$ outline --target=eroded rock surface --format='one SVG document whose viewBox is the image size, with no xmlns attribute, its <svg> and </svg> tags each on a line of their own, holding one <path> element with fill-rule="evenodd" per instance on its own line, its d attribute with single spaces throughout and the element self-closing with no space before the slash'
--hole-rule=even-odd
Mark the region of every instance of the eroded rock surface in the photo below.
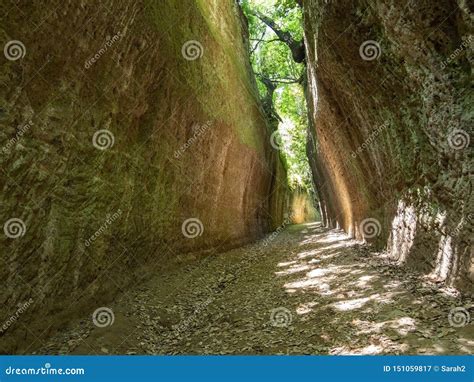
<svg viewBox="0 0 474 382">
<path fill-rule="evenodd" d="M 340 226 L 356 238 L 364 238 L 381 247 L 387 246 L 394 258 L 423 272 L 438 281 L 446 281 L 472 294 L 474 277 L 473 258 L 471 249 L 473 208 L 472 189 L 472 105 L 473 99 L 471 74 L 473 59 L 472 10 L 465 1 L 340 1 L 304 0 L 304 9 L 308 67 L 308 93 L 313 136 L 309 143 L 316 183 L 321 195 L 325 222 L 331 226 Z"/>
<path fill-rule="evenodd" d="M 9 219 L 20 219 L 17 227 L 25 234 L 17 238 L 1 236 L 0 299 L 2 322 L 16 313 L 17 306 L 32 298 L 34 302 L 22 315 L 21 322 L 4 333 L 1 351 L 14 350 L 22 340 L 29 342 L 36 336 L 53 330 L 55 322 L 66 322 L 69 315 L 109 300 L 117 292 L 145 277 L 157 267 L 190 252 L 236 246 L 255 239 L 282 223 L 287 198 L 286 175 L 277 154 L 268 144 L 269 132 L 258 98 L 254 79 L 250 74 L 245 31 L 237 6 L 232 2 L 184 1 L 121 1 L 81 2 L 60 0 L 43 3 L 5 1 L 0 6 L 2 48 L 10 40 L 20 41 L 24 48 L 19 57 L 2 55 L 0 77 L 1 220 L 2 227 Z M 189 227 L 190 240 L 182 234 L 182 223 L 189 219 L 195 219 Z M 12 224 L 11 237 L 16 234 Z"/>
</svg>

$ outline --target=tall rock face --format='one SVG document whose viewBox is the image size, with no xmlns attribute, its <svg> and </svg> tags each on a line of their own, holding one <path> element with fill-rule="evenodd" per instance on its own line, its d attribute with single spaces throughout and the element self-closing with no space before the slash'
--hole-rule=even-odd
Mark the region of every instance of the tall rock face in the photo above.
<svg viewBox="0 0 474 382">
<path fill-rule="evenodd" d="M 300 224 L 317 221 L 321 220 L 315 205 L 315 199 L 312 193 L 305 190 L 297 189 L 291 193 L 290 204 L 291 220 L 293 224 Z"/>
<path fill-rule="evenodd" d="M 138 1 L 114 0 L 95 2 L 58 0 L 45 2 L 2 2 L 0 34 L 4 53 L 0 59 L 0 109 L 1 213 L 0 322 L 11 322 L 0 331 L 1 352 L 20 350 L 19 337 L 31 344 L 32 338 L 44 336 L 71 316 L 89 319 L 95 307 L 101 307 L 118 292 L 152 272 L 154 266 L 162 266 L 188 252 L 219 250 L 255 239 L 282 222 L 287 198 L 286 173 L 278 157 L 269 144 L 269 133 L 249 65 L 246 31 L 238 7 L 233 1 L 182 0 Z M 21 307 L 20 317 L 11 321 Z"/>
<path fill-rule="evenodd" d="M 472 90 L 473 36 L 473 14 L 466 1 L 393 0 L 387 1 L 340 1 L 304 0 L 305 37 L 307 46 L 308 94 L 312 126 L 308 152 L 313 152 L 311 163 L 322 201 L 322 210 L 326 223 L 333 226 L 339 225 L 354 237 L 370 241 L 380 248 L 386 247 L 393 258 L 426 274 L 433 280 L 446 282 L 468 292 L 473 290 L 474 270 L 471 247 L 473 211 L 472 186 L 472 144 L 473 94 Z"/>
</svg>

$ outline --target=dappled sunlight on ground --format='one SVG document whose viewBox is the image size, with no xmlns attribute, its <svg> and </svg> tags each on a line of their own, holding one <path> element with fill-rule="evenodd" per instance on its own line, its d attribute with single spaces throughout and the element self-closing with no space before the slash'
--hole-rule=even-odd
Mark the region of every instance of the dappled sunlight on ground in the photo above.
<svg viewBox="0 0 474 382">
<path fill-rule="evenodd" d="M 334 303 L 331 306 L 335 308 L 340 311 L 345 311 L 357 309 L 362 308 L 367 302 L 380 298 L 380 294 L 374 294 L 374 295 L 367 297 L 363 298 L 351 299 Z"/>
<path fill-rule="evenodd" d="M 470 354 L 474 352 L 474 340 L 472 324 L 457 328 L 450 325 L 448 318 L 450 310 L 457 306 L 472 306 L 449 289 L 439 289 L 435 283 L 394 265 L 384 253 L 373 253 L 365 246 L 348 238 L 338 230 L 328 230 L 316 223 L 290 226 L 268 240 L 255 243 L 160 273 L 146 284 L 133 289 L 116 302 L 116 323 L 105 331 L 82 322 L 76 327 L 48 343 L 43 352 L 47 353 L 168 354 L 403 354 Z"/>
<path fill-rule="evenodd" d="M 359 329 L 356 334 L 366 334 L 381 333 L 388 328 L 393 329 L 399 334 L 405 337 L 407 334 L 416 330 L 416 323 L 414 319 L 410 317 L 402 317 L 396 320 L 392 320 L 381 322 L 373 322 L 356 319 L 352 321 L 353 325 Z"/>
<path fill-rule="evenodd" d="M 308 270 L 311 267 L 308 265 L 295 265 L 284 271 L 277 272 L 274 274 L 279 275 L 284 275 L 296 273 Z"/>
<path fill-rule="evenodd" d="M 389 353 L 428 354 L 465 353 L 474 351 L 472 334 L 468 339 L 461 335 L 456 336 L 456 329 L 449 326 L 446 312 L 439 309 L 444 306 L 439 303 L 439 299 L 446 299 L 445 304 L 451 304 L 448 300 L 457 296 L 456 292 L 448 288 L 436 290 L 436 299 L 433 295 L 434 283 L 418 275 L 407 274 L 389 259 L 388 254 L 371 252 L 359 242 L 350 239 L 340 230 L 326 230 L 314 225 L 306 227 L 301 233 L 304 234 L 298 245 L 301 249 L 288 255 L 286 260 L 279 263 L 274 276 L 282 279 L 281 285 L 288 294 L 305 298 L 296 306 L 296 313 L 304 320 L 321 326 L 321 338 L 332 344 L 327 351 L 331 354 L 382 354 Z"/>
<path fill-rule="evenodd" d="M 472 339 L 460 338 L 458 341 L 459 347 L 462 352 L 472 354 L 474 347 L 474 339 Z"/>
<path fill-rule="evenodd" d="M 348 346 L 337 347 L 331 350 L 328 354 L 335 355 L 375 355 L 380 354 L 385 352 L 389 349 L 393 352 L 400 353 L 407 349 L 407 345 L 398 345 L 389 339 L 384 336 L 381 336 L 378 341 L 379 344 L 373 344 L 360 348 L 352 348 Z"/>
</svg>

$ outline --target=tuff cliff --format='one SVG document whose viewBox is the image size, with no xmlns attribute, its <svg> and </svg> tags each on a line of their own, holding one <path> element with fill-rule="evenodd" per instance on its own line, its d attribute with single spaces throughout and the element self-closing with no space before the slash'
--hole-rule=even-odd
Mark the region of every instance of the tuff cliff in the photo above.
<svg viewBox="0 0 474 382">
<path fill-rule="evenodd" d="M 23 323 L 1 333 L 3 351 L 14 350 L 37 335 L 52 331 L 72 314 L 90 316 L 90 306 L 99 306 L 118 292 L 125 292 L 131 282 L 137 283 L 158 267 L 186 258 L 188 252 L 220 250 L 256 239 L 283 222 L 288 197 L 285 171 L 277 153 L 268 143 L 271 132 L 264 117 L 249 64 L 246 32 L 238 6 L 230 1 L 103 1 L 94 3 L 61 0 L 36 3 L 0 4 L 3 16 L 0 34 L 5 51 L 1 58 L 0 122 L 1 164 L 1 221 L 4 231 L 1 238 L 0 299 L 2 323 L 27 301 L 33 300 L 22 315 Z"/>
<path fill-rule="evenodd" d="M 471 144 L 473 111 L 472 74 L 473 13 L 466 1 L 347 1 L 303 0 L 308 74 L 307 91 L 311 122 L 311 137 L 308 143 L 316 185 L 321 196 L 323 213 L 327 226 L 341 226 L 354 237 L 372 242 L 379 248 L 387 248 L 393 259 L 420 270 L 436 281 L 444 281 L 472 294 L 474 277 L 474 270 L 471 246 L 473 209 L 472 188 L 472 153 Z"/>
</svg>

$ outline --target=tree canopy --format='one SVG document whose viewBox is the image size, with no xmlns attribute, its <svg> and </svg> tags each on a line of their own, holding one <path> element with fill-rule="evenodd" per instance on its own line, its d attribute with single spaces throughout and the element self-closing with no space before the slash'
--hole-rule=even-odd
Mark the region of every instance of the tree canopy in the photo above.
<svg viewBox="0 0 474 382">
<path fill-rule="evenodd" d="M 273 117 L 278 127 L 278 132 L 281 138 L 281 151 L 287 166 L 289 184 L 292 189 L 304 189 L 308 191 L 312 189 L 311 174 L 306 153 L 307 125 L 307 112 L 302 84 L 305 71 L 302 20 L 302 11 L 295 0 L 241 0 L 241 6 L 249 22 L 251 63 L 256 76 L 260 95 L 271 118 Z M 303 48 L 303 56 L 301 56 L 300 48 Z"/>
</svg>

